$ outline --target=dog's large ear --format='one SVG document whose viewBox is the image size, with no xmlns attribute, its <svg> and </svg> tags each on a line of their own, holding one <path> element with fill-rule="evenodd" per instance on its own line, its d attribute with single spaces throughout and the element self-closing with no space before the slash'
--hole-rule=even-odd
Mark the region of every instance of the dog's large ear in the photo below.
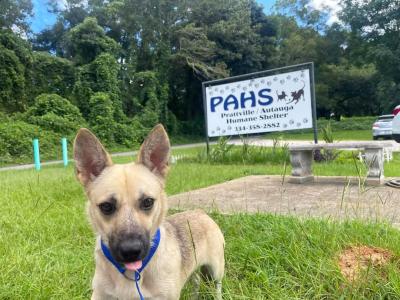
<svg viewBox="0 0 400 300">
<path fill-rule="evenodd" d="M 151 131 L 146 139 L 143 143 L 140 149 L 138 157 L 138 162 L 144 165 L 155 174 L 164 179 L 168 171 L 168 165 L 170 153 L 170 144 L 168 136 L 162 125 L 158 124 Z"/>
<path fill-rule="evenodd" d="M 83 128 L 78 131 L 78 132 L 74 142 L 74 154 L 76 175 L 81 184 L 85 186 L 89 183 L 93 181 L 96 177 L 100 175 L 103 170 L 108 166 L 112 165 L 112 161 L 109 155 L 95 135 L 87 129 Z"/>
</svg>

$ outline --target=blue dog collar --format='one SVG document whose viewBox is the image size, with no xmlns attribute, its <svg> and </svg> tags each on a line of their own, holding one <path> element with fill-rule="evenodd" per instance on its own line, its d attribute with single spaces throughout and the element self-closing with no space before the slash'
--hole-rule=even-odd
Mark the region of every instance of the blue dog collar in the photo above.
<svg viewBox="0 0 400 300">
<path fill-rule="evenodd" d="M 141 277 L 141 273 L 148 264 L 156 252 L 160 242 L 160 229 L 157 229 L 157 230 L 152 240 L 152 244 L 149 253 L 142 262 L 142 267 L 135 271 L 135 275 L 134 282 L 135 280 L 137 290 L 141 300 L 145 300 L 140 290 L 138 283 L 139 282 Z M 124 275 L 126 271 L 126 269 L 115 260 L 111 254 L 110 250 L 108 248 L 103 242 L 101 239 L 101 248 L 104 255 L 114 266 L 120 273 Z"/>
</svg>

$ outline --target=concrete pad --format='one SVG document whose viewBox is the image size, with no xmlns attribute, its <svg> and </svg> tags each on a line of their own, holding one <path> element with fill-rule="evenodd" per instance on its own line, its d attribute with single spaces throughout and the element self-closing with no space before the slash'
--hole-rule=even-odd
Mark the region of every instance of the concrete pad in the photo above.
<svg viewBox="0 0 400 300">
<path fill-rule="evenodd" d="M 184 193 L 169 197 L 170 207 L 181 209 L 201 208 L 207 211 L 218 211 L 224 213 L 235 213 L 242 212 L 249 213 L 266 212 L 276 214 L 291 215 L 305 217 L 325 217 L 337 219 L 349 219 L 353 218 L 374 220 L 383 220 L 394 223 L 400 223 L 400 189 L 383 186 L 369 186 L 361 179 L 353 177 L 345 181 L 345 177 L 315 177 L 315 181 L 300 185 L 286 182 L 288 178 L 280 176 L 249 176 L 205 188 Z"/>
</svg>

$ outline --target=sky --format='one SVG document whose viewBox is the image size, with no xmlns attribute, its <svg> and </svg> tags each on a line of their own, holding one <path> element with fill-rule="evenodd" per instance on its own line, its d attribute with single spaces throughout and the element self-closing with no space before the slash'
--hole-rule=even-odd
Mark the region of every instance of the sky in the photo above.
<svg viewBox="0 0 400 300">
<path fill-rule="evenodd" d="M 31 18 L 31 28 L 34 33 L 40 32 L 44 29 L 48 28 L 55 23 L 56 19 L 55 15 L 50 13 L 47 6 L 48 0 L 32 0 L 34 7 L 34 17 Z M 327 23 L 330 24 L 337 20 L 337 14 L 339 10 L 338 4 L 339 0 L 312 0 L 312 6 L 317 9 L 323 9 L 326 7 L 330 8 L 332 13 Z M 263 5 L 265 13 L 268 14 L 270 13 L 271 9 L 275 2 L 275 0 L 256 0 Z M 63 0 L 55 0 L 61 3 L 63 3 Z"/>
<path fill-rule="evenodd" d="M 31 28 L 35 34 L 45 29 L 51 27 L 55 23 L 56 19 L 55 15 L 50 13 L 47 6 L 48 0 L 32 0 L 34 8 L 33 10 L 34 14 L 30 21 L 31 23 Z M 263 5 L 265 12 L 268 13 L 275 2 L 275 0 L 258 0 L 259 3 Z M 62 3 L 64 0 L 56 0 Z"/>
<path fill-rule="evenodd" d="M 33 6 L 33 10 L 34 16 L 30 19 L 31 24 L 31 28 L 34 33 L 40 32 L 44 29 L 49 27 L 54 24 L 56 20 L 56 16 L 47 11 L 49 10 L 48 9 L 47 4 L 48 0 L 32 0 Z"/>
</svg>

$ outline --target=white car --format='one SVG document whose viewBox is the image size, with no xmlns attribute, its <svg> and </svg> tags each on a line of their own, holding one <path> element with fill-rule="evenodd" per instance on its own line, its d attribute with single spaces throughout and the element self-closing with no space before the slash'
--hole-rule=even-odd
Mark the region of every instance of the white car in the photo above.
<svg viewBox="0 0 400 300">
<path fill-rule="evenodd" d="M 396 142 L 400 143 L 400 113 L 398 113 L 398 115 L 397 113 L 393 119 L 392 124 L 392 137 Z"/>
<path fill-rule="evenodd" d="M 373 139 L 375 140 L 379 138 L 387 139 L 391 139 L 392 137 L 392 122 L 394 117 L 393 113 L 389 115 L 385 115 L 379 116 L 377 120 L 373 123 L 372 129 Z"/>
</svg>

